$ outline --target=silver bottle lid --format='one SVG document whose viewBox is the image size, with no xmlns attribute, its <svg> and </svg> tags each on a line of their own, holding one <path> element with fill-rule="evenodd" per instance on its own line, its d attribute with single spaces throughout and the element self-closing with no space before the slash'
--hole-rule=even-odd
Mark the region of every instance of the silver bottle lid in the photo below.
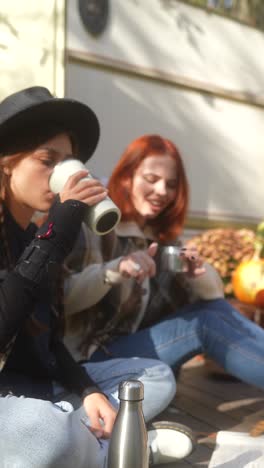
<svg viewBox="0 0 264 468">
<path fill-rule="evenodd" d="M 138 380 L 134 380 L 130 379 L 132 380 L 122 381 L 119 385 L 119 400 L 135 401 L 139 401 L 144 399 L 144 387 L 143 383 Z"/>
</svg>

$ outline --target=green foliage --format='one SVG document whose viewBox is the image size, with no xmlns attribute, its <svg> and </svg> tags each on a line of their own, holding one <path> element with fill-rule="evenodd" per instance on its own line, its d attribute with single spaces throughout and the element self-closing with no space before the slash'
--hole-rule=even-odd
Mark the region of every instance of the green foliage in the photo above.
<svg viewBox="0 0 264 468">
<path fill-rule="evenodd" d="M 227 15 L 232 18 L 240 20 L 260 29 L 264 30 L 264 0 L 233 0 L 233 4 L 231 8 L 226 8 L 225 5 L 224 0 L 218 0 L 216 7 L 208 8 L 209 0 L 179 0 L 181 1 L 196 6 L 200 7 L 207 8 L 213 11 Z"/>
</svg>

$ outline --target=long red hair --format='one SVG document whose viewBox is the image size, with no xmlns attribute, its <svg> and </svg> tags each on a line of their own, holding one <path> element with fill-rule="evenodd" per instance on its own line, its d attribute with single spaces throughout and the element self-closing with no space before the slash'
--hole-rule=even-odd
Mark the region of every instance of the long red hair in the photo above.
<svg viewBox="0 0 264 468">
<path fill-rule="evenodd" d="M 176 166 L 176 176 L 177 180 L 176 191 L 176 196 L 174 202 L 170 205 L 156 218 L 148 222 L 159 241 L 164 243 L 176 239 L 182 230 L 184 223 L 188 206 L 189 196 L 188 184 L 181 156 L 175 145 L 169 140 L 157 135 L 144 135 L 130 143 L 122 155 L 119 161 L 115 167 L 108 183 L 109 195 L 121 210 L 122 214 L 122 221 L 129 221 L 133 220 L 137 222 L 139 220 L 139 216 L 134 207 L 130 195 L 133 177 L 135 170 L 139 167 L 143 160 L 149 156 L 156 156 L 169 155 L 175 160 Z"/>
</svg>

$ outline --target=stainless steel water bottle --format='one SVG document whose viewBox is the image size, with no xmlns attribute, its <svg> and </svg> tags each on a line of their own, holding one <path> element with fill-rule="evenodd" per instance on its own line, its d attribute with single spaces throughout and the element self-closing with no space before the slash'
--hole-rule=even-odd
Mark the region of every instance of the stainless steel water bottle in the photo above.
<svg viewBox="0 0 264 468">
<path fill-rule="evenodd" d="M 139 380 L 128 380 L 120 383 L 119 390 L 120 408 L 115 423 L 110 441 L 108 459 L 108 468 L 148 468 L 148 463 L 149 453 L 148 455 L 147 433 L 142 408 L 142 401 L 144 398 L 144 386 Z"/>
</svg>

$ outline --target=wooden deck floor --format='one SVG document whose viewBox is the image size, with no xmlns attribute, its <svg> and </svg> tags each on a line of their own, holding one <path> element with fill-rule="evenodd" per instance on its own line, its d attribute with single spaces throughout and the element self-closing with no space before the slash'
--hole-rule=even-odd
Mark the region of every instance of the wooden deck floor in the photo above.
<svg viewBox="0 0 264 468">
<path fill-rule="evenodd" d="M 194 359 L 183 367 L 177 379 L 178 385 L 175 399 L 167 410 L 156 419 L 172 420 L 187 425 L 192 428 L 197 438 L 197 446 L 195 450 L 189 457 L 178 463 L 167 465 L 160 465 L 159 468 L 174 468 L 207 467 L 215 447 L 215 437 L 218 430 L 228 430 L 246 432 L 250 430 L 258 420 L 264 419 L 264 392 L 235 379 L 221 371 L 216 365 L 208 361 Z"/>
</svg>

